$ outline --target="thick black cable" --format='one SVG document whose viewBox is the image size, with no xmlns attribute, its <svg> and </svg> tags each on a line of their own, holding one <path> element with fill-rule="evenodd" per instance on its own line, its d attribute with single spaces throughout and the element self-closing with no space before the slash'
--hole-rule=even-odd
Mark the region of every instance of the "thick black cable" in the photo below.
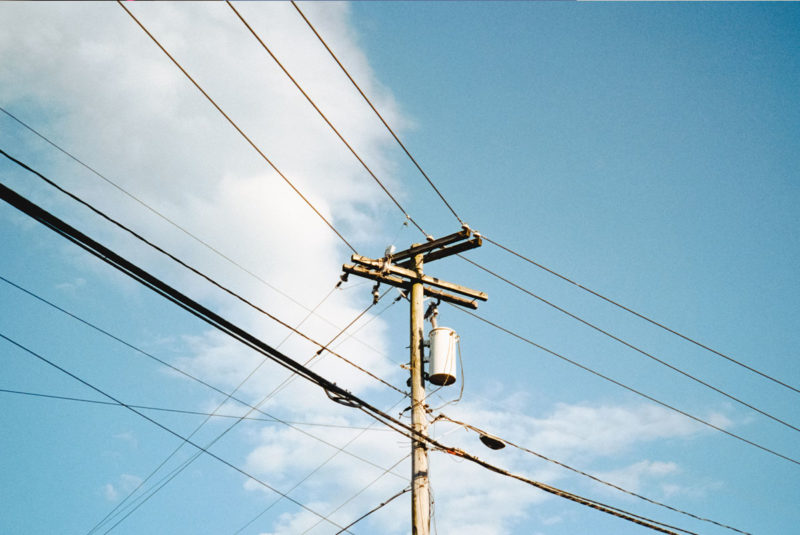
<svg viewBox="0 0 800 535">
<path fill-rule="evenodd" d="M 0 154 L 36 176 L 51 186 L 87 208 L 104 219 L 170 259 L 234 298 L 245 304 L 320 348 L 318 353 L 326 351 L 385 385 L 403 394 L 404 392 L 385 380 L 330 349 L 325 345 L 318 342 L 239 294 L 229 289 L 210 277 L 131 229 L 64 188 L 31 167 L 0 149 Z"/>
<path fill-rule="evenodd" d="M 430 178 L 387 122 L 341 62 L 305 15 L 300 9 L 294 0 L 291 3 L 308 26 L 359 93 L 412 162 L 460 224 L 463 226 L 464 222 L 459 216 Z"/>
<path fill-rule="evenodd" d="M 16 208 L 82 248 L 185 310 L 191 314 L 286 368 L 297 372 L 300 376 L 322 388 L 331 400 L 360 410 L 371 417 L 410 439 L 426 442 L 437 449 L 470 461 L 494 472 L 526 483 L 541 490 L 628 521 L 665 533 L 672 533 L 641 517 L 513 473 L 482 460 L 460 449 L 448 447 L 381 410 L 305 367 L 234 324 L 223 318 L 87 236 L 0 183 L 0 198 Z"/>
<path fill-rule="evenodd" d="M 714 349 L 657 321 L 591 289 L 499 243 L 483 235 L 483 239 L 508 253 L 537 267 L 560 279 L 581 289 L 643 320 L 687 341 L 753 373 L 795 392 L 800 393 L 799 389 L 754 368 L 732 357 Z"/>
<path fill-rule="evenodd" d="M 533 341 L 515 332 L 470 311 L 455 306 L 453 307 L 505 333 L 539 349 L 568 363 L 592 374 L 648 400 L 695 421 L 763 451 L 800 466 L 800 461 L 777 452 L 725 429 L 668 404 L 590 368 Z"/>
<path fill-rule="evenodd" d="M 534 451 L 514 443 L 506 439 L 487 432 L 472 425 L 454 419 L 449 417 L 444 414 L 439 414 L 432 423 L 438 420 L 445 420 L 470 430 L 480 435 L 487 435 L 521 451 L 528 453 L 548 462 L 555 464 L 580 475 L 629 495 L 650 503 L 701 521 L 707 522 L 745 535 L 753 535 L 748 532 L 733 527 L 674 507 L 623 488 L 600 478 Z"/>
<path fill-rule="evenodd" d="M 409 214 L 353 148 L 315 103 L 269 48 L 255 31 L 232 4 L 230 1 L 225 1 L 239 19 L 256 39 L 263 48 L 287 76 L 325 122 L 349 150 L 367 172 L 386 194 L 403 214 L 405 218 L 409 221 L 425 235 L 429 236 L 416 221 Z"/>
<path fill-rule="evenodd" d="M 501 275 L 477 263 L 462 255 L 457 255 L 465 261 L 524 293 L 579 322 L 650 359 L 697 383 L 702 385 L 724 396 L 729 399 L 795 431 L 800 432 L 799 428 L 715 386 L 675 366 L 636 346 L 571 312 L 542 297 Z"/>
<path fill-rule="evenodd" d="M 54 362 L 37 353 L 12 339 L 0 332 L 0 337 L 25 352 L 67 375 L 116 403 L 120 404 L 129 410 L 179 439 L 186 442 L 210 456 L 265 487 L 266 488 L 278 494 L 285 494 L 265 482 L 250 474 L 241 468 L 225 460 L 225 459 L 195 443 L 163 424 L 121 401 L 113 396 L 65 369 Z M 318 517 L 323 518 L 328 522 L 341 529 L 339 525 L 298 501 L 293 498 L 286 496 L 288 500 Z"/>
<path fill-rule="evenodd" d="M 128 9 L 122 2 L 118 0 L 119 5 L 136 23 L 179 69 L 219 112 L 251 146 L 261 157 L 291 188 L 339 238 L 353 253 L 358 253 L 355 249 L 344 237 L 300 191 L 240 128 L 205 91 L 183 67 L 161 44 L 133 14 Z"/>
<path fill-rule="evenodd" d="M 349 529 L 359 522 L 377 511 L 388 504 L 395 499 L 408 492 L 411 490 L 411 487 L 407 487 L 389 498 L 355 520 L 336 533 L 335 535 L 339 535 L 344 532 L 345 529 Z"/>
</svg>

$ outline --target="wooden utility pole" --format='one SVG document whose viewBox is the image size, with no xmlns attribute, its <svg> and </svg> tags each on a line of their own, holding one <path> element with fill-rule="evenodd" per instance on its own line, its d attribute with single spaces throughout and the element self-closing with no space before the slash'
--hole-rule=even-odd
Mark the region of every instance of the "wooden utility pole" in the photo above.
<svg viewBox="0 0 800 535">
<path fill-rule="evenodd" d="M 422 282 L 414 282 L 411 287 L 410 302 L 410 357 L 411 387 L 411 421 L 414 431 L 426 437 L 428 424 L 425 411 L 425 394 L 423 355 L 424 333 L 424 316 L 423 307 L 424 291 Z M 412 535 L 429 535 L 430 500 L 428 472 L 427 443 L 412 437 L 411 473 L 412 477 Z M 418 276 L 422 276 L 423 254 L 418 254 L 413 257 L 414 269 Z"/>
<path fill-rule="evenodd" d="M 355 254 L 350 259 L 356 264 L 344 264 L 343 271 L 347 274 L 352 274 L 408 290 L 410 298 L 410 353 L 411 419 L 412 427 L 419 437 L 426 437 L 428 425 L 425 400 L 425 378 L 423 358 L 424 350 L 424 322 L 423 301 L 425 296 L 471 308 L 477 308 L 476 298 L 484 301 L 489 297 L 484 293 L 423 274 L 423 264 L 480 246 L 482 241 L 480 236 L 465 225 L 461 231 L 423 244 L 414 244 L 409 249 L 396 253 L 387 253 L 385 257 L 375 260 Z M 428 479 L 428 466 L 427 445 L 423 438 L 412 438 L 411 476 L 412 480 L 412 535 L 430 535 L 430 489 Z"/>
</svg>

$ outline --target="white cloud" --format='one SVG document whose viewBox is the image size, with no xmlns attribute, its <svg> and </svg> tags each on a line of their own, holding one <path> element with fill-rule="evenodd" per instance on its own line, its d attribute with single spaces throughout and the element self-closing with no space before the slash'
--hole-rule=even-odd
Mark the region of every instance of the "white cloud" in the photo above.
<svg viewBox="0 0 800 535">
<path fill-rule="evenodd" d="M 130 474 L 121 474 L 116 484 L 108 483 L 103 486 L 103 494 L 106 500 L 114 502 L 118 500 L 121 494 L 126 494 L 126 495 L 135 489 L 141 484 L 142 480 L 140 477 Z"/>
</svg>

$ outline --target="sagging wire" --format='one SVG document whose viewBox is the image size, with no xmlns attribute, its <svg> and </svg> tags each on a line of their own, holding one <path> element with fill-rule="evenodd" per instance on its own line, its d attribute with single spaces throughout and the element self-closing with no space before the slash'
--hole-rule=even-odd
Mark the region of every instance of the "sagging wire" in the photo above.
<svg viewBox="0 0 800 535">
<path fill-rule="evenodd" d="M 433 424 L 440 420 L 445 420 L 463 428 L 477 433 L 483 443 L 492 449 L 500 449 L 506 445 L 510 446 L 583 476 L 619 491 L 650 503 L 701 521 L 707 522 L 745 535 L 751 535 L 750 533 L 716 521 L 693 514 L 655 500 L 651 499 L 580 470 L 522 446 L 516 444 L 506 439 L 498 437 L 469 424 L 451 418 L 444 414 L 440 414 L 430 423 Z"/>
</svg>

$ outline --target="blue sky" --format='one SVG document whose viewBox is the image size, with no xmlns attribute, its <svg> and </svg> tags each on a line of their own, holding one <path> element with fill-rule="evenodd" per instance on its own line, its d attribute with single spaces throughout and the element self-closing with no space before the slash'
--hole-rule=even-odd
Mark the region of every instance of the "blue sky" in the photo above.
<svg viewBox="0 0 800 535">
<path fill-rule="evenodd" d="M 800 169 L 800 12 L 795 4 L 356 3 L 300 5 L 462 218 L 486 236 L 766 374 L 800 388 L 798 180 Z M 246 270 L 231 264 L 0 113 L 0 147 L 274 315 L 325 342 L 371 303 L 370 285 L 353 280 L 331 293 L 350 252 L 236 133 L 116 4 L 46 5 L 0 5 L 0 105 Z M 790 533 L 798 523 L 798 465 L 691 421 L 443 305 L 439 322 L 460 332 L 465 372 L 463 400 L 440 411 L 653 499 L 752 533 Z M 0 276 L 128 342 L 125 346 L 0 280 L 0 332 L 126 403 L 207 413 L 215 410 L 225 397 L 146 356 L 143 351 L 229 394 L 259 364 L 259 358 L 4 204 L 0 209 Z M 389 242 L 403 248 L 422 238 L 344 148 L 226 5 L 134 5 L 129 7 L 272 160 L 365 256 L 379 257 Z M 2 392 L 0 531 L 7 533 L 88 533 L 181 443 L 178 439 L 123 408 Z M 373 426 L 363 414 L 331 403 L 320 391 L 297 380 L 266 402 L 263 411 L 294 424 L 246 420 L 210 447 L 212 452 L 343 526 L 406 486 L 408 440 Z M 793 430 L 681 376 L 455 258 L 429 265 L 428 273 L 489 293 L 478 314 L 604 375 L 788 457 L 800 458 Z M 454 232 L 459 225 L 392 140 L 289 3 L 253 3 L 238 9 L 422 227 L 436 237 Z M 339 529 L 284 499 L 248 525 L 278 496 L 209 456 L 201 456 L 131 515 L 116 517 L 96 532 L 135 533 L 334 533 Z M 468 257 L 623 340 L 792 425 L 800 425 L 797 395 L 632 316 L 487 243 Z M 438 532 L 491 534 L 642 533 L 643 529 L 432 452 L 431 475 Z M 136 241 L 6 160 L 1 181 L 299 361 L 312 357 L 316 348 Z M 511 471 L 701 534 L 730 532 L 613 491 L 513 448 L 491 453 L 467 430 L 437 422 L 431 433 Z M 336 350 L 399 387 L 405 383 L 408 307 L 391 292 L 348 333 Z M 1 389 L 96 400 L 103 397 L 3 340 Z M 404 407 L 399 395 L 328 356 L 315 369 L 395 415 Z M 409 533 L 407 495 L 352 528 L 353 533 Z M 255 404 L 285 379 L 284 371 L 267 362 L 236 395 Z M 205 416 L 142 409 L 146 414 L 186 437 Z M 215 417 L 192 438 L 210 444 L 232 421 Z M 140 492 L 195 453 L 184 446 Z M 432 396 L 434 407 L 456 397 L 458 384 Z M 239 417 L 247 409 L 229 400 L 218 411 Z"/>
</svg>

